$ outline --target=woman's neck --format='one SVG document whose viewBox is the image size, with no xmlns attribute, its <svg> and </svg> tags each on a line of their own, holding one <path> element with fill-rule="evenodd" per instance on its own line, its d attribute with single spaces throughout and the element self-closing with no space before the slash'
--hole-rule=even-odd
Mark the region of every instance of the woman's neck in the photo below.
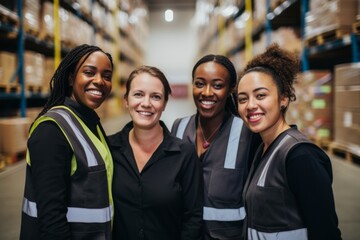
<svg viewBox="0 0 360 240">
<path fill-rule="evenodd" d="M 159 146 L 163 140 L 163 130 L 160 124 L 159 124 L 154 127 L 150 129 L 142 129 L 135 126 L 130 130 L 129 135 L 129 140 L 135 159 L 139 172 L 141 172 L 153 154 Z"/>
<path fill-rule="evenodd" d="M 205 135 L 208 136 L 220 125 L 222 124 L 228 113 L 226 112 L 222 113 L 210 118 L 203 118 L 203 117 L 199 115 L 198 123 L 201 124 L 202 129 Z"/>
<path fill-rule="evenodd" d="M 157 125 L 150 129 L 142 129 L 138 127 L 134 126 L 134 128 L 130 130 L 129 139 L 130 137 L 130 142 L 131 144 L 135 144 L 140 147 L 145 151 L 147 152 L 151 151 L 155 149 L 159 146 L 163 139 L 163 130 L 160 124 Z"/>
<path fill-rule="evenodd" d="M 264 146 L 263 152 L 265 152 L 272 143 L 279 135 L 291 127 L 286 123 L 285 119 L 284 121 L 281 121 L 277 124 L 268 129 L 268 130 L 261 133 L 260 133 Z"/>
<path fill-rule="evenodd" d="M 196 131 L 196 143 L 197 153 L 199 157 L 208 149 L 218 133 L 224 120 L 227 116 L 226 112 L 222 113 L 224 114 L 219 114 L 214 117 L 210 118 L 202 118 L 199 114 L 198 119 L 198 123 Z"/>
</svg>

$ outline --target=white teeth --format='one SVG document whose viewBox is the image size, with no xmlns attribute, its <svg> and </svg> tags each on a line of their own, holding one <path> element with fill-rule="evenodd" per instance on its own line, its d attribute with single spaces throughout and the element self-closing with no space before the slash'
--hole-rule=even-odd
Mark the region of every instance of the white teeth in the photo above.
<svg viewBox="0 0 360 240">
<path fill-rule="evenodd" d="M 258 115 L 252 115 L 248 118 L 251 119 L 255 119 L 261 117 L 261 114 L 256 114 Z"/>
<path fill-rule="evenodd" d="M 207 105 L 212 105 L 216 103 L 213 101 L 201 101 L 202 104 Z"/>
<path fill-rule="evenodd" d="M 93 90 L 88 90 L 88 92 L 94 95 L 101 96 L 103 95 L 101 91 Z"/>
<path fill-rule="evenodd" d="M 139 112 L 139 114 L 149 116 L 153 114 L 150 112 Z"/>
</svg>

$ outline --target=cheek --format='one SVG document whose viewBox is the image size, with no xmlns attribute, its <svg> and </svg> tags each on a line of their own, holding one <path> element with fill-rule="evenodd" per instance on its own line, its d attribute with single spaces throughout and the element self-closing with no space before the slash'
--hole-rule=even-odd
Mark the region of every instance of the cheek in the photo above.
<svg viewBox="0 0 360 240">
<path fill-rule="evenodd" d="M 239 105 L 238 103 L 238 112 L 240 115 L 244 115 L 245 113 L 245 109 L 246 109 L 244 104 Z"/>
<path fill-rule="evenodd" d="M 219 90 L 217 94 L 219 98 L 225 102 L 226 102 L 227 98 L 230 94 L 231 93 L 227 90 Z"/>
<path fill-rule="evenodd" d="M 201 90 L 197 89 L 199 88 L 193 87 L 193 92 L 192 90 L 193 94 L 194 97 L 199 95 L 201 92 Z"/>
<path fill-rule="evenodd" d="M 106 82 L 107 87 L 109 91 L 109 93 L 112 89 L 112 82 Z"/>
</svg>

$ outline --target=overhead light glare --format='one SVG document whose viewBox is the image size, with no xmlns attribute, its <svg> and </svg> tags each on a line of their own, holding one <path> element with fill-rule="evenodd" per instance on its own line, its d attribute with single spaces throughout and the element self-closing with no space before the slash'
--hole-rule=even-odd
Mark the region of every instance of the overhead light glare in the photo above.
<svg viewBox="0 0 360 240">
<path fill-rule="evenodd" d="M 165 12 L 165 21 L 168 22 L 172 22 L 173 20 L 174 14 L 173 16 L 173 11 L 171 9 L 167 9 Z"/>
</svg>

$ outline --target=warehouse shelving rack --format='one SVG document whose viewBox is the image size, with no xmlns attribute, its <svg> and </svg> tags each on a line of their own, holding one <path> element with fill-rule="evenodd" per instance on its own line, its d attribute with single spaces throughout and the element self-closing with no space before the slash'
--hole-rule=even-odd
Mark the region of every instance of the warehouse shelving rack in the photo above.
<svg viewBox="0 0 360 240">
<path fill-rule="evenodd" d="M 331 69 L 338 64 L 352 62 L 360 62 L 360 56 L 359 48 L 360 42 L 360 37 L 359 33 L 351 33 L 342 37 L 342 38 L 332 40 L 321 45 L 310 46 L 306 46 L 305 41 L 305 17 L 309 7 L 309 0 L 288 0 L 282 1 L 275 9 L 271 9 L 270 4 L 270 0 L 266 0 L 266 6 L 267 12 L 265 22 L 259 25 L 253 26 L 251 17 L 248 21 L 251 28 L 251 42 L 246 41 L 245 37 L 241 40 L 224 54 L 230 57 L 241 51 L 246 51 L 247 48 L 251 48 L 252 43 L 259 39 L 260 35 L 265 32 L 267 45 L 271 44 L 271 32 L 276 29 L 284 26 L 294 28 L 298 30 L 303 43 L 303 49 L 301 55 L 302 71 L 306 71 L 312 69 Z M 234 21 L 244 13 L 248 9 L 252 9 L 251 6 L 255 2 L 251 1 L 242 1 L 238 8 L 238 12 L 226 20 L 224 25 L 225 29 L 229 24 L 230 21 Z M 214 38 L 220 38 L 220 34 L 221 30 L 220 29 L 210 36 L 210 40 Z M 211 41 L 209 41 L 199 50 L 202 52 L 206 52 L 206 48 L 209 47 Z M 249 7 L 245 5 L 251 5 Z"/>
<path fill-rule="evenodd" d="M 20 114 L 21 117 L 26 117 L 26 111 L 28 107 L 38 107 L 43 106 L 48 96 L 48 93 L 36 92 L 30 92 L 25 89 L 24 60 L 25 50 L 32 50 L 43 54 L 48 57 L 54 57 L 56 67 L 59 64 L 61 57 L 65 55 L 70 51 L 69 47 L 62 45 L 60 37 L 59 26 L 56 26 L 56 15 L 60 7 L 70 12 L 83 21 L 89 24 L 92 28 L 94 33 L 100 33 L 102 38 L 112 42 L 116 42 L 116 52 L 112 52 L 114 63 L 117 67 L 122 62 L 127 62 L 131 65 L 138 65 L 143 53 L 142 46 L 140 46 L 133 40 L 134 36 L 129 33 L 124 33 L 119 25 L 116 40 L 103 29 L 96 25 L 90 14 L 84 14 L 69 0 L 40 0 L 42 3 L 48 1 L 53 2 L 54 6 L 55 27 L 53 39 L 43 39 L 28 33 L 24 28 L 23 15 L 23 6 L 24 0 L 16 0 L 16 2 L 8 1 L 5 3 L 11 3 L 11 11 L 16 11 L 20 23 L 12 25 L 7 23 L 0 23 L 0 33 L 13 36 L 11 38 L 0 36 L 0 50 L 8 52 L 16 53 L 17 57 L 17 67 L 10 82 L 11 86 L 16 81 L 19 85 L 15 88 L 11 88 L 11 90 L 1 91 L 0 94 L 1 117 L 13 116 Z M 92 7 L 96 2 L 107 12 L 111 13 L 114 19 L 116 18 L 115 12 L 109 8 L 102 0 L 91 0 Z M 122 53 L 125 49 L 122 46 L 124 40 L 131 42 L 130 48 L 133 48 L 130 54 Z M 119 84 L 124 80 L 114 72 L 114 77 L 119 79 L 114 79 L 114 83 Z M 116 11 L 122 11 L 120 4 L 121 1 L 117 1 Z M 95 34 L 92 35 L 91 44 L 96 44 L 96 39 Z M 130 55 L 135 52 L 135 56 Z"/>
<path fill-rule="evenodd" d="M 341 37 L 324 43 L 319 45 L 309 46 L 304 46 L 302 57 L 302 70 L 305 71 L 312 69 L 331 69 L 337 64 L 353 62 L 355 63 L 360 61 L 360 51 L 359 47 L 360 43 L 360 34 L 352 32 Z M 309 4 L 309 0 L 301 0 L 301 30 L 303 40 L 305 37 L 305 16 L 308 9 Z"/>
</svg>

